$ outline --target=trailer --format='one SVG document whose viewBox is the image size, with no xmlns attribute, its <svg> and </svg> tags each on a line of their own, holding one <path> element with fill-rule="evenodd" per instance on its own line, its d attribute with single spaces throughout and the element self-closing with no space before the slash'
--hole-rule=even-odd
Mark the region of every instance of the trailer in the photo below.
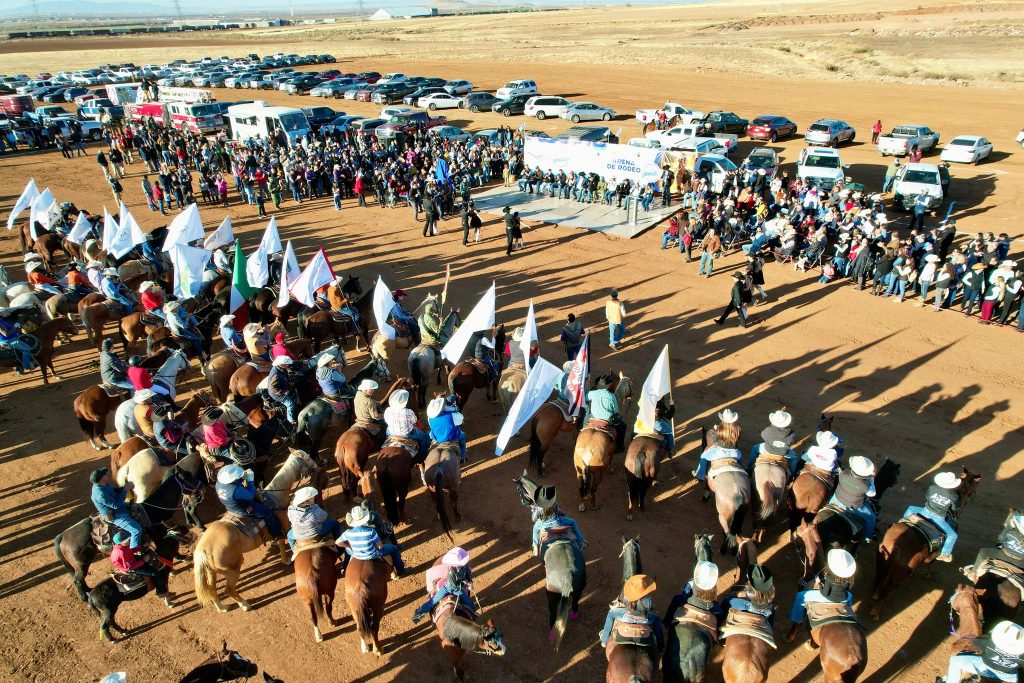
<svg viewBox="0 0 1024 683">
<path fill-rule="evenodd" d="M 291 145 L 298 144 L 301 139 L 311 133 L 311 127 L 302 109 L 290 107 L 269 106 L 266 102 L 257 101 L 252 103 L 230 106 L 227 111 L 233 140 L 243 141 L 258 137 L 265 140 L 273 138 L 279 142 Z"/>
</svg>

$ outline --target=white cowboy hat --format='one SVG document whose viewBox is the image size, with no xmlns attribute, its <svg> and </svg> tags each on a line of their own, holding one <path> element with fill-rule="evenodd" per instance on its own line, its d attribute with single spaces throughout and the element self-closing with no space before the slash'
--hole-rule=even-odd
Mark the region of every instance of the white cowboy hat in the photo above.
<svg viewBox="0 0 1024 683">
<path fill-rule="evenodd" d="M 272 363 L 274 367 L 278 367 L 287 366 L 293 364 L 293 360 L 288 356 L 282 355 L 275 358 Z"/>
<path fill-rule="evenodd" d="M 34 272 L 38 270 L 43 270 L 44 267 L 42 262 L 33 261 L 26 265 L 26 272 Z"/>
<path fill-rule="evenodd" d="M 222 315 L 219 321 L 219 326 L 224 326 L 234 321 L 236 316 L 228 314 L 229 315 Z"/>
<path fill-rule="evenodd" d="M 454 426 L 461 426 L 464 421 L 464 415 L 460 412 L 455 412 L 452 416 Z"/>
<path fill-rule="evenodd" d="M 141 402 L 152 399 L 156 395 L 155 392 L 148 388 L 144 388 L 135 392 L 133 397 L 136 402 Z"/>
<path fill-rule="evenodd" d="M 739 417 L 737 413 L 731 409 L 727 408 L 717 414 L 722 423 L 729 424 L 737 422 Z"/>
<path fill-rule="evenodd" d="M 831 549 L 828 553 L 827 558 L 827 562 L 830 572 L 839 578 L 849 578 L 853 576 L 856 571 L 856 562 L 853 556 L 847 551 L 843 549 Z"/>
<path fill-rule="evenodd" d="M 365 525 L 370 519 L 370 514 L 368 510 L 360 505 L 352 508 L 352 509 L 346 516 L 346 523 L 351 527 L 355 527 Z"/>
<path fill-rule="evenodd" d="M 428 403 L 427 410 L 428 418 L 434 418 L 441 414 L 445 406 L 445 400 L 441 397 L 433 399 Z"/>
<path fill-rule="evenodd" d="M 99 683 L 127 683 L 127 676 L 125 672 L 115 672 L 106 675 L 97 682 Z"/>
<path fill-rule="evenodd" d="M 854 456 L 849 459 L 850 467 L 854 474 L 863 477 L 869 477 L 874 475 L 875 471 L 875 467 L 871 460 L 863 456 Z"/>
<path fill-rule="evenodd" d="M 791 424 L 792 418 L 791 414 L 783 410 L 777 410 L 769 414 L 769 420 L 772 425 L 779 428 L 786 428 Z"/>
<path fill-rule="evenodd" d="M 839 437 L 830 431 L 821 431 L 816 433 L 816 441 L 817 445 L 823 448 L 834 448 L 839 442 Z"/>
<path fill-rule="evenodd" d="M 925 258 L 926 263 L 927 262 L 938 262 L 941 260 L 939 256 L 934 254 L 928 254 Z"/>
<path fill-rule="evenodd" d="M 454 547 L 445 554 L 441 560 L 443 565 L 459 567 L 465 566 L 469 562 L 470 556 L 466 550 L 460 547 Z"/>
<path fill-rule="evenodd" d="M 138 290 L 140 294 L 157 284 L 152 281 L 143 281 L 140 285 Z"/>
<path fill-rule="evenodd" d="M 494 349 L 494 340 L 485 337 L 481 339 L 482 344 L 487 348 Z"/>
<path fill-rule="evenodd" d="M 934 478 L 934 483 L 940 487 L 949 490 L 954 490 L 958 488 L 961 480 L 953 472 L 945 471 L 937 474 Z"/>
<path fill-rule="evenodd" d="M 42 257 L 38 254 L 33 252 L 30 252 L 23 257 L 23 261 L 27 263 L 27 262 L 32 261 L 42 261 Z"/>
<path fill-rule="evenodd" d="M 292 503 L 297 505 L 314 498 L 318 495 L 319 491 L 314 487 L 308 485 L 297 490 L 293 495 Z"/>
<path fill-rule="evenodd" d="M 240 466 L 236 464 L 228 464 L 219 471 L 217 478 L 218 482 L 225 485 L 237 481 L 245 475 L 245 470 Z"/>
<path fill-rule="evenodd" d="M 379 386 L 377 382 L 371 379 L 363 379 L 358 386 L 358 391 L 371 391 L 376 390 Z"/>
<path fill-rule="evenodd" d="M 520 341 L 524 333 L 523 328 L 518 326 L 513 332 L 511 337 L 512 341 Z"/>
<path fill-rule="evenodd" d="M 1017 264 L 1015 261 L 1007 259 L 1000 263 L 1000 267 L 1005 268 L 1016 268 Z"/>
<path fill-rule="evenodd" d="M 1009 621 L 1003 621 L 996 625 L 991 634 L 992 641 L 996 648 L 1004 653 L 1016 658 L 1024 653 L 1024 628 L 1017 624 Z"/>
<path fill-rule="evenodd" d="M 811 464 L 823 470 L 830 471 L 834 469 L 835 465 L 836 455 L 834 449 L 818 446 L 810 446 L 807 451 L 807 456 Z"/>
<path fill-rule="evenodd" d="M 107 275 L 117 277 L 118 275 L 118 271 L 114 268 L 106 268 L 102 271 L 104 275 Z"/>
<path fill-rule="evenodd" d="M 389 406 L 396 408 L 405 408 L 409 399 L 409 391 L 402 389 L 394 392 L 389 399 Z"/>
<path fill-rule="evenodd" d="M 696 588 L 703 590 L 712 590 L 716 588 L 719 572 L 717 565 L 712 562 L 706 561 L 698 561 L 694 569 L 693 583 Z"/>
<path fill-rule="evenodd" d="M 562 371 L 565 372 L 570 372 L 572 367 L 574 363 L 574 361 L 566 361 L 562 366 Z"/>
</svg>

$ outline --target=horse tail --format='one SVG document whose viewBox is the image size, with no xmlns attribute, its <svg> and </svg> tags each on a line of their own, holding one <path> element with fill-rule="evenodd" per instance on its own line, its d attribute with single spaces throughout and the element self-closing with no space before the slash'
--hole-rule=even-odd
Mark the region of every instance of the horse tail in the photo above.
<svg viewBox="0 0 1024 683">
<path fill-rule="evenodd" d="M 779 501 L 776 489 L 773 487 L 771 481 L 766 480 L 762 482 L 760 487 L 761 505 L 759 512 L 759 517 L 762 521 L 766 521 L 772 518 L 775 514 L 778 507 Z"/>
<path fill-rule="evenodd" d="M 584 496 L 590 493 L 593 480 L 593 474 L 589 464 L 584 464 L 581 477 L 580 495 Z"/>
<path fill-rule="evenodd" d="M 701 680 L 704 676 L 711 650 L 711 642 L 704 631 L 687 624 L 678 624 L 670 635 L 665 656 L 664 677 L 665 681 L 694 681 Z"/>
<path fill-rule="evenodd" d="M 44 307 L 51 320 L 55 320 L 58 316 L 59 307 L 56 303 L 64 296 L 62 295 L 52 296 L 44 302 Z"/>
<path fill-rule="evenodd" d="M 571 569 L 567 568 L 561 571 L 564 571 L 564 580 L 556 609 L 555 618 L 553 629 L 555 633 L 555 650 L 558 650 L 566 629 L 573 600 L 573 583 L 571 573 Z"/>
<path fill-rule="evenodd" d="M 646 478 L 646 467 L 647 453 L 641 449 L 637 453 L 635 457 L 635 475 L 637 479 L 642 480 Z"/>
<path fill-rule="evenodd" d="M 95 422 L 80 415 L 77 418 L 81 431 L 85 434 L 88 439 L 94 439 L 97 435 L 97 431 L 96 422 Z"/>
<path fill-rule="evenodd" d="M 319 625 L 325 618 L 322 596 L 319 589 L 318 573 L 311 556 L 307 571 L 303 572 L 296 571 L 296 591 L 301 596 L 306 596 L 314 623 L 314 625 Z M 315 551 L 306 551 L 311 553 Z"/>
<path fill-rule="evenodd" d="M 193 569 L 197 602 L 204 607 L 215 603 L 217 599 L 216 584 L 216 574 L 210 563 L 206 550 L 201 548 L 196 548 L 193 555 Z"/>
<path fill-rule="evenodd" d="M 378 483 L 380 487 L 386 514 L 388 521 L 394 524 L 399 524 L 398 497 L 397 490 L 394 484 L 390 470 L 386 467 L 381 467 L 379 459 L 378 460 L 377 470 L 376 468 Z"/>
<path fill-rule="evenodd" d="M 446 534 L 454 542 L 452 535 L 452 526 L 448 517 L 444 499 L 444 493 L 442 484 L 443 480 L 443 473 L 439 466 L 435 473 L 434 480 L 434 501 L 436 510 Z"/>
<path fill-rule="evenodd" d="M 531 422 L 531 431 L 529 445 L 529 464 L 534 467 L 535 472 L 540 474 L 544 455 L 543 447 L 537 433 L 537 421 L 535 417 Z"/>
<path fill-rule="evenodd" d="M 424 384 L 424 378 L 422 370 L 420 366 L 420 359 L 418 355 L 414 356 L 410 355 L 409 369 L 410 369 L 411 380 L 414 386 L 418 388 Z"/>
<path fill-rule="evenodd" d="M 306 334 L 306 323 L 307 315 L 303 315 L 304 311 L 300 311 L 296 316 L 296 324 L 297 336 L 301 338 L 305 338 Z"/>
<path fill-rule="evenodd" d="M 447 384 L 449 395 L 455 395 L 455 380 L 459 377 L 450 371 L 447 378 Z"/>
<path fill-rule="evenodd" d="M 365 589 L 354 592 L 353 601 L 359 603 L 350 607 L 357 632 L 362 640 L 372 639 L 373 633 L 372 623 L 373 619 L 371 600 Z"/>
</svg>

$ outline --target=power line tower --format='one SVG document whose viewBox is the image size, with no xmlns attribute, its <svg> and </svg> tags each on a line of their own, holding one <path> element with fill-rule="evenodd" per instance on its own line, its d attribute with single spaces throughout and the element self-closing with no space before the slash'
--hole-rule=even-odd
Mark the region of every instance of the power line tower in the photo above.
<svg viewBox="0 0 1024 683">
<path fill-rule="evenodd" d="M 364 19 L 364 4 L 363 0 L 357 0 L 357 6 L 358 18 L 361 23 Z"/>
<path fill-rule="evenodd" d="M 178 16 L 179 20 L 183 18 L 183 12 L 181 4 L 181 0 L 173 0 L 173 4 L 175 8 L 177 16 Z"/>
<path fill-rule="evenodd" d="M 41 15 L 38 4 L 38 0 L 31 0 L 34 11 L 35 14 L 37 18 L 41 16 Z"/>
</svg>

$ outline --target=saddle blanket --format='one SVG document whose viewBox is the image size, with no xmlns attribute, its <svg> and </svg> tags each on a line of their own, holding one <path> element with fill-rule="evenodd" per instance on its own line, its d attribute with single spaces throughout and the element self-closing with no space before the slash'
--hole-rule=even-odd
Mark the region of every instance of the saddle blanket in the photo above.
<svg viewBox="0 0 1024 683">
<path fill-rule="evenodd" d="M 261 373 L 268 373 L 271 367 L 271 364 L 260 361 L 259 362 L 249 359 L 251 360 L 247 360 L 245 364 L 253 368 Z M 232 353 L 232 357 L 237 359 L 238 357 L 233 354 Z"/>
<path fill-rule="evenodd" d="M 260 518 L 247 516 L 243 517 L 230 513 L 225 513 L 222 517 L 222 521 L 234 525 L 246 536 L 250 538 L 255 537 L 265 526 L 264 520 Z"/>
<path fill-rule="evenodd" d="M 418 443 L 413 439 L 405 437 L 393 436 L 389 436 L 385 441 L 382 448 L 386 448 L 397 447 L 405 449 L 409 453 L 410 457 L 415 458 L 418 453 Z"/>
<path fill-rule="evenodd" d="M 829 602 L 809 602 L 805 605 L 808 620 L 812 631 L 830 623 L 850 623 L 861 626 L 860 622 L 853 610 L 846 602 L 837 603 Z"/>
<path fill-rule="evenodd" d="M 104 390 L 108 397 L 113 398 L 117 398 L 122 396 L 126 396 L 129 392 L 125 389 L 116 385 L 104 383 L 100 383 L 100 388 Z"/>
<path fill-rule="evenodd" d="M 601 432 L 610 437 L 614 443 L 617 436 L 614 428 L 608 422 L 601 420 L 595 420 L 591 419 L 583 428 L 582 431 L 596 431 Z"/>
<path fill-rule="evenodd" d="M 742 634 L 762 640 L 773 648 L 777 648 L 772 630 L 764 616 L 731 608 L 727 614 L 726 623 L 721 629 L 720 638 L 725 639 L 732 635 Z"/>
<path fill-rule="evenodd" d="M 913 514 L 906 517 L 902 518 L 898 522 L 914 529 L 920 533 L 927 542 L 929 553 L 936 553 L 941 547 L 945 539 L 945 533 L 937 527 L 933 521 L 919 514 Z"/>
<path fill-rule="evenodd" d="M 762 465 L 782 466 L 788 470 L 789 464 L 788 459 L 784 456 L 767 453 L 762 451 L 756 460 L 755 467 L 758 467 Z"/>
<path fill-rule="evenodd" d="M 1020 568 L 1009 562 L 995 558 L 983 558 L 980 562 L 963 568 L 963 574 L 976 583 L 985 573 L 992 573 L 1007 579 L 1024 595 L 1024 572 Z"/>
<path fill-rule="evenodd" d="M 111 575 L 119 592 L 126 595 L 148 586 L 148 577 L 130 572 L 127 573 L 115 571 Z"/>
<path fill-rule="evenodd" d="M 487 364 L 480 360 L 475 358 L 470 358 L 472 359 L 468 359 L 468 363 L 476 369 L 476 371 L 486 376 L 490 374 L 491 370 Z"/>
<path fill-rule="evenodd" d="M 570 406 L 565 401 L 558 397 L 548 400 L 548 404 L 557 407 L 562 415 L 563 419 L 567 422 L 572 422 L 576 419 L 570 414 Z"/>
<path fill-rule="evenodd" d="M 693 625 L 705 631 L 710 637 L 712 642 L 716 642 L 718 638 L 718 621 L 714 614 L 707 610 L 691 605 L 686 605 L 684 614 L 675 618 L 674 623 L 684 623 Z"/>
<path fill-rule="evenodd" d="M 736 463 L 738 462 L 730 458 L 719 460 L 711 461 L 708 476 L 711 480 L 721 474 L 732 472 L 747 475 L 747 472 Z"/>
<path fill-rule="evenodd" d="M 448 595 L 434 608 L 431 614 L 431 619 L 435 624 L 439 622 L 442 617 L 454 611 L 454 614 L 475 621 L 470 610 L 465 605 L 457 596 Z"/>
<path fill-rule="evenodd" d="M 830 471 L 805 463 L 802 472 L 806 472 L 826 485 L 830 491 L 836 487 L 836 477 L 834 472 Z"/>
<path fill-rule="evenodd" d="M 645 647 L 657 647 L 657 642 L 653 628 L 648 624 L 644 623 L 640 624 L 616 620 L 613 626 L 611 642 L 617 645 L 627 645 Z"/>
</svg>

